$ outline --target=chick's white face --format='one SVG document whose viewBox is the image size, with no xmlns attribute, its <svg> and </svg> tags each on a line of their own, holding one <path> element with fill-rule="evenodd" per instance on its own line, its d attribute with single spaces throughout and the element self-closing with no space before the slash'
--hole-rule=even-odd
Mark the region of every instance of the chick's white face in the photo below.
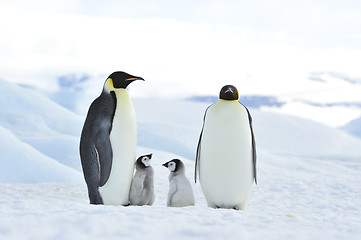
<svg viewBox="0 0 361 240">
<path fill-rule="evenodd" d="M 176 163 L 174 162 L 170 162 L 168 165 L 168 167 L 169 171 L 173 172 L 174 171 L 176 167 Z"/>
<path fill-rule="evenodd" d="M 148 157 L 147 156 L 143 157 L 141 161 L 142 161 L 142 162 L 146 167 L 150 166 L 150 161 L 152 160 Z"/>
</svg>

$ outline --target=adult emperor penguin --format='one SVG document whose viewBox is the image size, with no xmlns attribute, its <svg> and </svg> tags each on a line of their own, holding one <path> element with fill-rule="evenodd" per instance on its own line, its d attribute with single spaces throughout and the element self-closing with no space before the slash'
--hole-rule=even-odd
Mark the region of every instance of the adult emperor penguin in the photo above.
<svg viewBox="0 0 361 240">
<path fill-rule="evenodd" d="M 138 158 L 135 164 L 136 166 L 136 172 L 133 178 L 131 186 L 129 195 L 130 205 L 135 205 L 139 206 L 146 205 L 152 205 L 154 201 L 155 197 L 154 192 L 154 171 L 150 163 L 152 157 L 152 153 L 148 155 L 144 155 Z"/>
<path fill-rule="evenodd" d="M 195 201 L 193 191 L 190 183 L 185 175 L 185 169 L 184 165 L 182 161 L 178 159 L 173 159 L 163 164 L 163 166 L 167 168 L 170 172 L 169 177 L 169 189 L 167 201 L 167 207 L 176 207 L 195 206 Z"/>
<path fill-rule="evenodd" d="M 256 150 L 255 139 L 252 126 L 252 119 L 250 113 L 247 108 L 238 101 L 239 95 L 235 86 L 227 85 L 221 89 L 218 101 L 207 108 L 204 116 L 203 125 L 198 144 L 197 151 L 195 169 L 195 183 L 197 179 L 198 172 L 202 190 L 207 201 L 208 206 L 214 208 L 231 208 L 239 210 L 245 210 L 248 202 L 253 180 L 257 185 L 256 170 Z"/>
<path fill-rule="evenodd" d="M 106 80 L 101 95 L 93 101 L 89 109 L 83 128 L 80 141 L 80 156 L 85 180 L 87 184 L 90 204 L 122 205 L 129 205 L 129 192 L 134 170 L 134 164 L 136 157 L 136 150 L 137 136 L 135 112 L 126 88 L 130 83 L 136 80 L 144 80 L 143 78 L 134 76 L 120 71 L 111 74 Z"/>
</svg>

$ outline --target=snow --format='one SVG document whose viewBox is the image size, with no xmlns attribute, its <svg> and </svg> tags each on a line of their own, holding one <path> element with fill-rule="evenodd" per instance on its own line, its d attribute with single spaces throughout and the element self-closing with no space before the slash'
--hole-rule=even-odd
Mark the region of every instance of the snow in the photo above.
<svg viewBox="0 0 361 240">
<path fill-rule="evenodd" d="M 37 150 L 50 157 L 55 159 L 61 163 L 79 170 L 81 169 L 79 156 L 75 154 L 78 150 L 79 140 L 83 122 L 83 117 L 71 112 L 33 90 L 17 86 L 0 79 L 0 125 L 8 129 L 21 141 L 28 144 Z"/>
<path fill-rule="evenodd" d="M 155 190 L 156 198 L 153 206 L 134 207 L 108 206 L 94 206 L 89 204 L 86 187 L 79 167 L 78 140 L 84 117 L 78 116 L 31 90 L 22 88 L 0 81 L 0 137 L 0 239 L 200 239 L 361 239 L 361 191 L 360 187 L 361 177 L 361 140 L 342 131 L 302 118 L 251 109 L 258 151 L 258 185 L 253 186 L 247 211 L 240 211 L 208 208 L 199 184 L 193 182 L 195 150 L 202 124 L 203 114 L 208 104 L 198 102 L 163 99 L 133 99 L 138 125 L 138 141 L 137 156 L 153 152 L 152 164 L 155 174 Z M 186 168 L 186 175 L 192 184 L 196 200 L 196 207 L 166 208 L 169 171 L 160 165 L 174 158 L 182 159 Z"/>
<path fill-rule="evenodd" d="M 153 167 L 155 171 L 155 188 L 156 198 L 153 206 L 136 207 L 98 206 L 89 205 L 85 184 L 51 184 L 47 183 L 33 184 L 0 184 L 0 192 L 2 197 L 0 201 L 0 235 L 9 239 L 100 239 L 109 238 L 136 239 L 301 239 L 359 239 L 361 233 L 359 216 L 360 210 L 359 202 L 361 195 L 359 188 L 360 176 L 359 178 L 360 165 L 356 160 L 353 166 L 345 166 L 343 161 L 324 159 L 305 159 L 294 157 L 280 157 L 261 152 L 259 158 L 264 160 L 259 162 L 259 185 L 253 188 L 248 210 L 242 211 L 219 209 L 211 209 L 207 207 L 199 185 L 192 183 L 196 198 L 196 206 L 183 208 L 166 208 L 166 201 L 168 186 L 168 170 L 160 165 L 165 161 L 178 156 L 169 153 L 140 148 L 140 152 L 154 152 Z M 186 165 L 187 178 L 192 179 L 193 161 L 182 158 Z"/>
<path fill-rule="evenodd" d="M 29 136 L 27 135 L 33 136 L 46 135 L 44 136 L 54 135 L 54 132 L 62 134 L 76 135 L 80 134 L 82 123 L 82 118 L 50 100 L 33 90 L 17 86 L 0 79 L 0 102 L 1 106 L 0 119 L 0 123 L 4 126 L 12 130 L 16 135 L 24 137 Z M 73 124 L 65 124 L 70 122 Z"/>
<path fill-rule="evenodd" d="M 27 144 L 18 139 L 8 130 L 0 126 L 0 144 L 1 148 L 0 175 L 0 182 L 6 182 L 10 183 L 17 182 L 30 182 L 34 183 L 41 182 L 80 182 L 81 178 L 81 174 L 74 169 L 63 165 L 41 153 Z"/>
<path fill-rule="evenodd" d="M 342 129 L 347 132 L 357 137 L 361 138 L 361 117 L 358 117 L 350 122 L 346 125 L 341 128 Z"/>
</svg>

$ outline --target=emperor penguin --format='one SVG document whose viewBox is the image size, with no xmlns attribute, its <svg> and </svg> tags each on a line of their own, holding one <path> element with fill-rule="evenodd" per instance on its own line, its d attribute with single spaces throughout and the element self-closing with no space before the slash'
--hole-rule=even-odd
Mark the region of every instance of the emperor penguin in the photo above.
<svg viewBox="0 0 361 240">
<path fill-rule="evenodd" d="M 154 171 L 150 163 L 151 162 L 152 154 L 144 155 L 138 158 L 135 164 L 136 168 L 136 172 L 133 178 L 131 186 L 129 195 L 130 205 L 135 205 L 139 206 L 146 205 L 152 205 L 154 201 L 155 197 L 154 192 Z"/>
<path fill-rule="evenodd" d="M 126 88 L 132 82 L 136 80 L 144 80 L 143 78 L 131 75 L 124 72 L 118 71 L 111 74 L 105 81 L 102 93 L 91 104 L 82 130 L 80 142 L 80 155 L 84 176 L 88 189 L 90 204 L 121 205 L 129 205 L 129 192 L 134 170 L 134 164 L 136 157 L 136 152 L 137 134 L 135 112 Z"/>
<path fill-rule="evenodd" d="M 163 166 L 167 168 L 170 172 L 169 177 L 169 189 L 167 201 L 167 207 L 176 207 L 195 206 L 195 200 L 192 188 L 190 183 L 185 175 L 185 169 L 184 165 L 182 161 L 178 159 L 173 159 L 163 164 Z"/>
<path fill-rule="evenodd" d="M 226 85 L 221 89 L 218 101 L 207 108 L 204 115 L 203 126 L 201 131 L 197 148 L 195 170 L 195 183 L 197 179 L 198 172 L 201 187 L 209 207 L 216 208 L 226 208 L 240 210 L 245 210 L 248 202 L 253 181 L 257 184 L 256 169 L 256 147 L 251 115 L 248 109 L 238 101 L 239 96 L 238 91 L 233 85 Z"/>
</svg>

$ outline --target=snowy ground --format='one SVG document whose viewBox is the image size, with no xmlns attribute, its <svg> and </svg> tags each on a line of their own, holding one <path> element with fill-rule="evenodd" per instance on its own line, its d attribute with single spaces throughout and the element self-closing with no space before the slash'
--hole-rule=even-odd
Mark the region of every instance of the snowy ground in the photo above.
<svg viewBox="0 0 361 240">
<path fill-rule="evenodd" d="M 259 184 L 254 186 L 247 211 L 240 211 L 208 208 L 198 183 L 193 186 L 196 198 L 196 206 L 183 208 L 166 208 L 166 199 L 168 188 L 168 170 L 160 165 L 164 162 L 178 156 L 164 152 L 141 148 L 141 152 L 154 152 L 153 166 L 155 171 L 155 181 L 156 199 L 153 206 L 141 207 L 97 206 L 89 205 L 85 185 L 79 184 L 42 183 L 36 184 L 0 184 L 0 239 L 154 239 L 360 239 L 361 233 L 360 203 L 361 197 L 360 185 L 361 177 L 359 173 L 361 169 L 360 161 L 355 159 L 323 159 L 290 157 L 281 157 L 261 152 L 259 166 Z M 182 158 L 185 163 L 189 179 L 193 179 L 193 161 Z"/>
<path fill-rule="evenodd" d="M 138 155 L 153 153 L 153 167 L 155 171 L 155 185 L 156 197 L 153 207 L 94 206 L 89 204 L 86 189 L 80 169 L 78 150 L 79 134 L 83 119 L 43 97 L 20 88 L 0 81 L 0 150 L 2 154 L 0 158 L 0 239 L 180 239 L 356 239 L 361 239 L 361 140 L 336 129 L 304 119 L 250 109 L 253 117 L 258 153 L 258 185 L 254 185 L 247 211 L 241 211 L 207 208 L 199 183 L 193 184 L 195 150 L 202 123 L 202 118 L 207 104 L 183 101 L 174 101 L 155 99 L 133 99 L 138 121 Z M 179 158 L 184 161 L 188 178 L 192 182 L 197 206 L 182 208 L 166 208 L 168 188 L 168 170 L 160 165 L 173 158 Z"/>
</svg>

